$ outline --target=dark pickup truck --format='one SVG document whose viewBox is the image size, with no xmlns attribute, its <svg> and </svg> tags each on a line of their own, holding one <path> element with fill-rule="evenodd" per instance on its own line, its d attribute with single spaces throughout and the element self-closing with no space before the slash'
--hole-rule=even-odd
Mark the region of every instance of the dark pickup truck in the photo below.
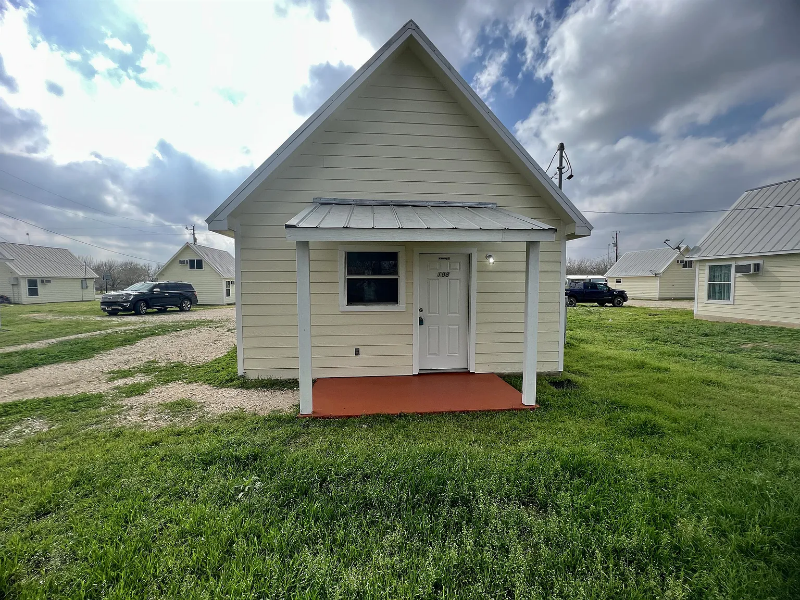
<svg viewBox="0 0 800 600">
<path fill-rule="evenodd" d="M 606 284 L 602 283 L 587 281 L 574 281 L 565 289 L 565 293 L 567 306 L 573 307 L 580 303 L 595 303 L 601 306 L 611 304 L 616 307 L 622 307 L 628 300 L 627 293 L 623 290 L 618 290 L 611 288 Z"/>
<path fill-rule="evenodd" d="M 101 298 L 101 309 L 110 315 L 115 315 L 121 312 L 134 312 L 143 316 L 150 309 L 155 309 L 160 312 L 166 311 L 170 307 L 175 307 L 182 311 L 189 311 L 197 302 L 197 297 L 193 285 L 183 282 L 165 282 L 142 282 L 134 284 L 122 291 L 103 294 Z"/>
</svg>

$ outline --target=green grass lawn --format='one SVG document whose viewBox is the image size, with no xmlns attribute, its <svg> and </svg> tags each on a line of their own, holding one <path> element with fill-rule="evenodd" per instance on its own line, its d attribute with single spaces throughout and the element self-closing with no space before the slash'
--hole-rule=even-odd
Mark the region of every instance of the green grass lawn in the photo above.
<svg viewBox="0 0 800 600">
<path fill-rule="evenodd" d="M 285 415 L 262 417 L 240 414 L 154 431 L 111 426 L 116 407 L 100 394 L 0 404 L 0 513 L 0 597 L 27 598 L 295 598 L 411 597 L 434 598 L 798 598 L 800 588 L 800 331 L 694 321 L 686 311 L 578 307 L 570 310 L 565 376 L 537 383 L 541 409 L 535 411 L 314 420 Z M 185 377 L 231 383 L 235 361 L 186 369 Z M 179 400 L 164 408 L 177 415 L 196 407 Z M 52 428 L 20 439 L 13 432 L 44 425 Z M 167 380 L 175 367 L 150 371 Z"/>
<path fill-rule="evenodd" d="M 164 314 L 170 314 L 175 308 L 165 313 L 150 312 L 145 317 L 129 314 L 120 315 L 124 320 L 108 318 L 100 308 L 99 300 L 98 301 L 72 302 L 50 303 L 35 305 L 0 305 L 0 347 L 6 347 L 78 334 L 131 326 L 148 326 L 158 324 L 158 318 Z M 192 310 L 200 310 L 223 307 L 219 306 L 195 306 Z"/>
<path fill-rule="evenodd" d="M 101 311 L 99 301 L 87 301 L 85 302 L 74 302 L 52 303 L 37 305 L 0 305 L 0 347 L 7 347 L 76 334 L 99 331 L 122 326 L 115 319 L 100 320 L 93 317 L 103 318 L 105 314 Z"/>
</svg>

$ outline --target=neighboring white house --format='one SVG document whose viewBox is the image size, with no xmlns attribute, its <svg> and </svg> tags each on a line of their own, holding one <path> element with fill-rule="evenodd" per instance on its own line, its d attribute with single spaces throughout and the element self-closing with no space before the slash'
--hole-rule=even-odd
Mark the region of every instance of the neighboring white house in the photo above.
<svg viewBox="0 0 800 600">
<path fill-rule="evenodd" d="M 160 280 L 188 282 L 192 284 L 198 296 L 198 304 L 219 305 L 235 303 L 235 261 L 233 256 L 226 251 L 200 245 L 187 243 L 174 256 L 170 258 L 156 275 L 156 279 Z"/>
<path fill-rule="evenodd" d="M 429 371 L 524 372 L 523 404 L 535 404 L 536 372 L 557 372 L 563 369 L 564 294 L 566 240 L 590 235 L 591 225 L 411 20 L 371 58 L 207 219 L 210 229 L 236 238 L 238 371 L 249 377 L 299 377 L 301 414 L 312 413 L 312 378 L 418 374 Z"/>
<path fill-rule="evenodd" d="M 613 265 L 605 275 L 610 287 L 625 290 L 631 299 L 665 300 L 694 298 L 695 279 L 693 261 L 685 257 L 683 252 L 667 247 L 657 249 L 627 252 Z"/>
<path fill-rule="evenodd" d="M 731 321 L 800 327 L 800 178 L 747 190 L 736 202 L 716 226 L 711 229 L 692 251 L 691 256 L 697 265 L 695 317 L 710 320 Z"/>
<path fill-rule="evenodd" d="M 51 302 L 82 301 L 94 300 L 94 280 L 98 275 L 67 249 L 14 243 L 0 243 L 0 294 L 8 296 L 14 304 L 34 304 Z"/>
</svg>

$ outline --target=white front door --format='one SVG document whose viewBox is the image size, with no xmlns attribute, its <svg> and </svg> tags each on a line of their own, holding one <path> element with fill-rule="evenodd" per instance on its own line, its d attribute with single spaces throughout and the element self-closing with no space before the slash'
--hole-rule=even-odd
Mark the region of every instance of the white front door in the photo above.
<svg viewBox="0 0 800 600">
<path fill-rule="evenodd" d="M 424 370 L 452 370 L 468 368 L 469 326 L 468 318 L 469 312 L 468 302 L 469 278 L 469 254 L 420 254 L 419 261 L 420 271 L 418 316 L 420 320 L 419 333 L 419 369 Z"/>
</svg>

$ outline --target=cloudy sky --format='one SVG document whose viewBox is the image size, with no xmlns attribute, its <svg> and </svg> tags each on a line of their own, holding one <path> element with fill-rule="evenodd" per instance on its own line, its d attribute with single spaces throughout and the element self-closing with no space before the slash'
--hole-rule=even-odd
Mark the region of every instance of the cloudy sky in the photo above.
<svg viewBox="0 0 800 600">
<path fill-rule="evenodd" d="M 593 237 L 569 244 L 573 256 L 605 255 L 613 230 L 620 230 L 621 251 L 660 246 L 664 238 L 694 244 L 721 213 L 713 211 L 730 206 L 746 188 L 800 176 L 800 3 L 795 0 L 573 0 L 464 0 L 381 2 L 377 0 L 173 1 L 129 2 L 109 0 L 0 0 L 0 240 L 67 246 L 78 254 L 112 257 L 112 253 L 77 241 L 160 262 L 188 238 L 184 226 L 197 224 L 201 243 L 230 249 L 230 240 L 206 231 L 204 218 L 362 63 L 412 17 L 545 168 L 559 141 L 565 142 L 576 175 L 564 189 L 596 226 Z"/>
</svg>

